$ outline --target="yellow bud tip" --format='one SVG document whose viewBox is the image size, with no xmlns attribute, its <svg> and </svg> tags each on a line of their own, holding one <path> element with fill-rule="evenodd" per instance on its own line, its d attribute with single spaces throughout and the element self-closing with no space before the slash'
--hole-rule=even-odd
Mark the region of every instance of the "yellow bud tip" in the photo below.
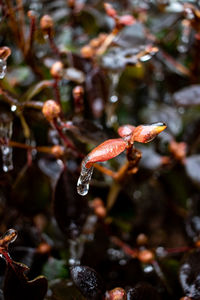
<svg viewBox="0 0 200 300">
<path fill-rule="evenodd" d="M 156 134 L 159 134 L 160 133 L 167 128 L 167 125 L 165 123 L 159 122 L 160 123 L 151 124 L 155 126 L 154 131 L 155 129 Z"/>
</svg>

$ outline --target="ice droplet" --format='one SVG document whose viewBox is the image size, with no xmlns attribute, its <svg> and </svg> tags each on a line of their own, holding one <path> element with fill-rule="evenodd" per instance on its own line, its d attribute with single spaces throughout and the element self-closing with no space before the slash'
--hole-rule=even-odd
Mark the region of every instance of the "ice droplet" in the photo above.
<svg viewBox="0 0 200 300">
<path fill-rule="evenodd" d="M 69 261 L 70 266 L 73 266 L 80 265 L 80 260 L 83 254 L 84 248 L 84 241 L 81 239 L 79 238 L 75 240 L 69 240 L 69 247 L 70 257 L 68 263 Z"/>
<path fill-rule="evenodd" d="M 0 123 L 0 139 L 2 139 L 4 143 L 0 146 L 2 154 L 3 171 L 6 172 L 7 172 L 13 169 L 12 151 L 12 147 L 9 147 L 7 144 L 12 135 L 12 121 L 4 123 L 5 122 Z"/>
<path fill-rule="evenodd" d="M 6 61 L 7 60 L 1 59 L 0 60 L 0 79 L 3 79 L 6 73 L 7 66 Z"/>
<path fill-rule="evenodd" d="M 17 238 L 18 234 L 16 230 L 14 229 L 10 229 L 6 231 L 5 234 L 3 234 L 0 238 L 0 246 L 3 247 L 7 247 L 9 244 L 14 242 Z"/>
<path fill-rule="evenodd" d="M 16 105 L 12 105 L 11 108 L 12 113 L 13 112 L 17 110 L 17 106 Z"/>
<path fill-rule="evenodd" d="M 77 185 L 77 192 L 82 196 L 83 196 L 87 195 L 89 188 L 89 183 L 91 179 L 93 171 L 93 166 L 89 168 L 86 168 L 86 162 L 87 164 L 89 157 L 88 159 L 88 155 L 83 161 L 81 167 L 81 173 L 78 180 Z"/>
</svg>

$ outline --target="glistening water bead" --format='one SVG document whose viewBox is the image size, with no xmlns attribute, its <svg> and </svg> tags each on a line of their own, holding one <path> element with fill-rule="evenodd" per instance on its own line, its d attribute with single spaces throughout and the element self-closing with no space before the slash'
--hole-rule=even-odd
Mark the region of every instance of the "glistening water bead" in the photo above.
<svg viewBox="0 0 200 300">
<path fill-rule="evenodd" d="M 0 59 L 0 79 L 3 79 L 5 77 L 7 66 L 6 61 L 2 59 Z"/>
<path fill-rule="evenodd" d="M 81 173 L 78 180 L 77 185 L 77 192 L 82 196 L 88 195 L 87 194 L 89 190 L 89 183 L 91 179 L 93 171 L 93 166 L 89 168 L 85 168 L 87 167 L 85 166 L 88 161 L 88 155 L 83 161 L 81 167 Z"/>
<path fill-rule="evenodd" d="M 3 171 L 6 172 L 7 172 L 13 169 L 12 151 L 12 147 L 9 147 L 7 144 L 12 135 L 12 121 L 4 123 L 5 122 L 0 123 L 0 136 L 4 142 L 6 144 L 3 144 L 0 146 L 2 154 Z"/>
</svg>

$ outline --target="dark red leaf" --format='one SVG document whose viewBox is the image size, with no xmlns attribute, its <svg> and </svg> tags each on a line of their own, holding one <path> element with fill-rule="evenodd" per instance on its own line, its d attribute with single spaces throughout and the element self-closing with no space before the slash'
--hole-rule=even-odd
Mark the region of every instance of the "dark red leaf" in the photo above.
<svg viewBox="0 0 200 300">
<path fill-rule="evenodd" d="M 138 284 L 133 288 L 128 289 L 127 292 L 127 300 L 158 300 L 160 299 L 159 295 L 153 287 L 149 284 L 144 282 L 145 283 L 140 283 Z"/>
<path fill-rule="evenodd" d="M 186 106 L 184 107 L 200 105 L 200 85 L 196 84 L 197 85 L 192 85 L 188 87 L 186 87 L 180 90 L 173 94 L 173 99 L 176 104 L 180 106 Z"/>
<path fill-rule="evenodd" d="M 8 264 L 6 273 L 3 287 L 4 297 L 5 300 L 17 300 L 15 299 L 25 300 L 29 299 L 30 300 L 43 300 L 47 291 L 47 281 L 45 277 L 41 276 L 38 277 L 33 280 L 29 281 L 23 272 L 27 271 L 28 267 L 25 265 L 16 262 L 12 262 L 12 264 Z"/>
<path fill-rule="evenodd" d="M 85 297 L 89 300 L 101 300 L 103 295 L 105 291 L 104 283 L 103 285 L 102 280 L 96 271 L 91 268 L 87 266 L 76 266 L 71 268 L 71 276 L 75 285 Z"/>
<path fill-rule="evenodd" d="M 185 160 L 185 165 L 187 174 L 194 183 L 200 184 L 200 155 L 193 155 L 189 157 Z"/>
</svg>

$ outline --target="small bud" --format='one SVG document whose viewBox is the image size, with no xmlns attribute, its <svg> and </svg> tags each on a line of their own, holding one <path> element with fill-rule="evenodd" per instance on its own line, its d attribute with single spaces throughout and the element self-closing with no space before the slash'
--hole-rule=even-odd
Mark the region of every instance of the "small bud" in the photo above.
<svg viewBox="0 0 200 300">
<path fill-rule="evenodd" d="M 64 150 L 62 146 L 56 145 L 52 147 L 51 152 L 56 158 L 58 158 L 62 156 L 63 156 L 64 152 Z"/>
<path fill-rule="evenodd" d="M 160 133 L 167 128 L 166 124 L 161 122 L 160 122 L 149 125 L 140 125 L 135 128 L 132 135 L 131 139 L 131 143 L 135 142 L 134 141 L 142 143 L 147 143 L 151 141 Z"/>
<path fill-rule="evenodd" d="M 129 26 L 134 24 L 135 22 L 135 20 L 133 16 L 129 15 L 124 15 L 120 17 L 119 16 L 118 24 L 124 26 Z"/>
<path fill-rule="evenodd" d="M 27 15 L 30 19 L 34 19 L 36 16 L 36 15 L 35 11 L 31 10 L 30 9 L 27 13 Z"/>
<path fill-rule="evenodd" d="M 60 106 L 53 100 L 47 100 L 44 104 L 42 110 L 42 112 L 45 117 L 48 121 L 52 121 L 53 119 L 58 117 L 60 113 L 61 109 L 60 111 Z"/>
<path fill-rule="evenodd" d="M 143 263 L 151 263 L 154 259 L 154 255 L 152 251 L 145 249 L 140 251 L 139 251 L 138 255 L 138 259 Z"/>
<path fill-rule="evenodd" d="M 99 34 L 98 38 L 101 44 L 102 43 L 104 42 L 108 35 L 109 34 L 104 33 L 100 33 L 102 34 Z"/>
<path fill-rule="evenodd" d="M 94 213 L 100 218 L 105 218 L 106 214 L 106 209 L 102 200 L 100 199 L 102 198 L 96 198 L 92 201 L 91 206 L 94 210 Z"/>
<path fill-rule="evenodd" d="M 116 11 L 111 4 L 107 3 L 104 3 L 104 8 L 106 12 L 107 15 L 113 18 L 115 18 L 117 16 L 117 12 Z"/>
<path fill-rule="evenodd" d="M 94 51 L 92 47 L 88 45 L 87 45 L 81 48 L 81 55 L 85 58 L 92 58 L 94 54 Z"/>
<path fill-rule="evenodd" d="M 54 23 L 52 17 L 48 15 L 44 15 L 41 19 L 40 22 L 40 26 L 43 31 L 48 31 L 52 29 L 54 25 Z"/>
<path fill-rule="evenodd" d="M 64 69 L 62 62 L 58 61 L 56 62 L 52 65 L 52 66 L 50 70 L 50 72 L 52 76 L 53 77 L 59 79 L 61 79 L 63 75 L 63 67 Z"/>
<path fill-rule="evenodd" d="M 38 252 L 41 254 L 46 254 L 50 253 L 51 249 L 51 247 L 48 243 L 44 242 L 40 243 L 37 249 L 37 253 Z"/>
<path fill-rule="evenodd" d="M 98 48 L 99 47 L 101 42 L 100 42 L 99 38 L 95 38 L 91 40 L 89 44 L 92 48 Z"/>
<path fill-rule="evenodd" d="M 8 247 L 9 244 L 14 242 L 16 239 L 18 234 L 16 230 L 14 229 L 9 229 L 7 232 L 0 237 L 0 247 Z"/>
<path fill-rule="evenodd" d="M 4 60 L 8 60 L 6 59 L 11 55 L 11 51 L 9 47 L 3 46 L 4 47 L 0 47 L 0 59 Z"/>
<path fill-rule="evenodd" d="M 76 86 L 73 90 L 73 97 L 75 98 L 79 98 L 83 95 L 84 91 L 83 87 L 81 86 Z"/>
<path fill-rule="evenodd" d="M 84 110 L 84 105 L 83 96 L 84 90 L 82 86 L 77 86 L 73 89 L 72 93 L 73 95 L 75 108 L 75 112 L 78 113 Z"/>
<path fill-rule="evenodd" d="M 195 242 L 195 246 L 198 248 L 200 248 L 200 240 L 198 240 Z"/>
<path fill-rule="evenodd" d="M 148 239 L 146 235 L 142 233 L 138 235 L 136 241 L 137 245 L 140 246 L 147 245 L 148 243 Z"/>
<path fill-rule="evenodd" d="M 105 300 L 125 300 L 126 298 L 126 293 L 124 289 L 119 287 L 118 287 L 114 289 L 106 292 L 106 296 Z"/>
<path fill-rule="evenodd" d="M 169 150 L 177 160 L 182 161 L 186 158 L 187 147 L 186 143 L 182 142 L 178 143 L 176 141 L 172 140 L 169 145 Z"/>
<path fill-rule="evenodd" d="M 67 3 L 69 7 L 73 9 L 75 7 L 76 1 L 77 0 L 68 0 Z"/>
<path fill-rule="evenodd" d="M 119 137 L 120 136 L 123 138 L 131 135 L 133 132 L 135 128 L 136 127 L 131 125 L 127 124 L 129 125 L 124 125 L 119 127 L 118 130 Z"/>
</svg>

